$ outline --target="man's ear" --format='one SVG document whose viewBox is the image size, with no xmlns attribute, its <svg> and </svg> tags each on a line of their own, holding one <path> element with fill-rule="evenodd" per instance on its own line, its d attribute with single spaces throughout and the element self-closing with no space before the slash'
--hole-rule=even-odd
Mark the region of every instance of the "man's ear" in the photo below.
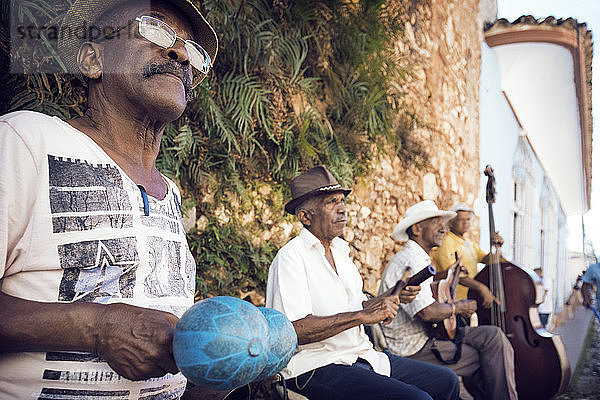
<svg viewBox="0 0 600 400">
<path fill-rule="evenodd" d="M 417 224 L 413 224 L 410 228 L 413 236 L 416 237 L 420 237 L 420 235 L 422 232 L 423 227 L 422 227 L 420 223 L 415 223 Z"/>
<path fill-rule="evenodd" d="M 302 209 L 298 212 L 297 216 L 300 222 L 305 226 L 310 226 L 311 224 L 311 214 L 306 210 Z"/>
<path fill-rule="evenodd" d="M 80 47 L 77 59 L 78 66 L 84 76 L 90 79 L 98 79 L 102 76 L 103 64 L 102 66 L 103 54 L 103 47 L 101 44 L 90 42 L 84 42 Z"/>
</svg>

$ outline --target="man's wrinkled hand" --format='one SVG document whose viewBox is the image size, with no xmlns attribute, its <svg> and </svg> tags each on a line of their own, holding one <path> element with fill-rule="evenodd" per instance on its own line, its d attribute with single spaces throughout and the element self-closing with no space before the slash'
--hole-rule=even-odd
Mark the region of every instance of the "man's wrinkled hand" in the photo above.
<svg viewBox="0 0 600 400">
<path fill-rule="evenodd" d="M 421 288 L 420 286 L 407 286 L 402 289 L 402 290 L 398 295 L 400 303 L 406 304 L 410 303 L 415 299 L 419 292 L 420 292 Z"/>
<path fill-rule="evenodd" d="M 493 302 L 499 303 L 498 299 L 493 295 L 487 286 L 483 285 L 481 285 L 478 290 L 482 299 L 482 305 L 486 308 L 491 308 Z"/>
<path fill-rule="evenodd" d="M 141 380 L 163 376 L 167 373 L 177 373 L 178 369 L 173 358 L 172 349 L 173 335 L 178 319 L 175 315 L 166 312 L 138 307 L 120 303 L 108 304 L 106 308 L 98 318 L 95 324 L 95 353 L 101 357 L 120 375 L 131 380 Z"/>
<path fill-rule="evenodd" d="M 459 269 L 457 270 L 459 274 L 459 278 L 468 278 L 468 271 L 464 265 L 463 267 L 462 263 L 459 267 Z"/>
<path fill-rule="evenodd" d="M 363 303 L 363 319 L 362 323 L 367 325 L 382 322 L 385 324 L 389 324 L 396 316 L 399 305 L 399 297 L 394 295 L 395 296 L 380 296 L 370 299 Z"/>
</svg>

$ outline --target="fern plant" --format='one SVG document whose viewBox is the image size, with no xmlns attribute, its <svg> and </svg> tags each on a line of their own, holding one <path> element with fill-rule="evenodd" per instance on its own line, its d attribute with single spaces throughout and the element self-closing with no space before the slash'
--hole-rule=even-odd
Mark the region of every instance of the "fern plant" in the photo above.
<svg viewBox="0 0 600 400">
<path fill-rule="evenodd" d="M 220 48 L 213 70 L 198 88 L 183 117 L 166 127 L 157 164 L 162 171 L 178 181 L 186 197 L 186 204 L 191 204 L 209 221 L 204 229 L 192 231 L 188 238 L 198 265 L 199 296 L 237 293 L 242 286 L 264 290 L 268 265 L 279 242 L 253 242 L 249 238 L 273 227 L 276 221 L 284 220 L 282 209 L 289 181 L 303 169 L 325 163 L 344 185 L 351 185 L 354 177 L 365 174 L 375 152 L 400 144 L 406 149 L 403 131 L 392 124 L 391 111 L 398 108 L 396 87 L 407 71 L 399 67 L 390 51 L 390 42 L 401 36 L 401 24 L 387 12 L 385 0 L 302 0 L 278 1 L 256 0 L 208 0 L 199 5 L 219 35 Z M 26 75 L 11 75 L 5 83 L 12 93 L 4 110 L 31 109 L 68 119 L 85 113 L 85 87 L 83 83 L 58 72 L 63 66 L 50 37 L 42 36 L 37 50 L 26 45 L 11 51 L 11 62 L 20 65 Z M 73 0 L 56 0 L 51 5 L 45 0 L 10 0 L 16 18 L 37 28 L 50 24 L 57 24 Z M 259 213 L 265 201 L 275 214 L 275 221 L 258 217 L 243 229 L 234 220 L 224 223 L 215 218 L 215 209 L 227 208 L 235 218 L 242 213 Z M 263 181 L 273 188 L 268 201 L 255 199 L 256 185 Z"/>
</svg>

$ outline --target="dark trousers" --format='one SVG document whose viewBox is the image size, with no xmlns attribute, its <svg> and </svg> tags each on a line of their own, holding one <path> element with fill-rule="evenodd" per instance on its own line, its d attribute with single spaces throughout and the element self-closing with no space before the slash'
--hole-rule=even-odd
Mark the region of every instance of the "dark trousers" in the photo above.
<svg viewBox="0 0 600 400">
<path fill-rule="evenodd" d="M 471 393 L 477 400 L 516 400 L 517 396 L 514 373 L 514 354 L 512 346 L 504 334 L 497 326 L 479 326 L 477 327 L 466 327 L 463 342 L 461 359 L 456 363 L 447 365 L 457 374 L 467 379 Z M 442 365 L 436 358 L 431 350 L 433 342 L 431 338 L 420 351 L 409 357 L 413 359 L 435 364 Z M 455 353 L 456 347 L 452 341 L 444 340 L 436 340 L 438 349 L 443 359 L 448 360 L 452 359 Z"/>
<path fill-rule="evenodd" d="M 460 386 L 457 376 L 450 369 L 386 353 L 390 359 L 391 367 L 391 377 L 387 377 L 374 372 L 366 361 L 358 361 L 352 365 L 329 364 L 286 381 L 288 388 L 305 396 L 312 400 L 345 400 L 362 399 L 377 400 L 381 399 L 408 400 L 445 400 L 458 399 Z"/>
</svg>

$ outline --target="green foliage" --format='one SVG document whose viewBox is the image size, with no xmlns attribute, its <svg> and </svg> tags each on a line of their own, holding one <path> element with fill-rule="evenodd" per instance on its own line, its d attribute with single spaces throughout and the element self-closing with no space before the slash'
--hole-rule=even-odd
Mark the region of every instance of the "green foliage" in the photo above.
<svg viewBox="0 0 600 400">
<path fill-rule="evenodd" d="M 277 252 L 277 247 L 269 242 L 264 242 L 257 248 L 251 244 L 248 236 L 242 233 L 236 223 L 232 222 L 221 226 L 215 219 L 211 219 L 206 229 L 202 231 L 194 231 L 188 234 L 188 240 L 191 249 L 195 256 L 197 267 L 196 286 L 200 297 L 204 298 L 210 295 L 226 295 L 237 296 L 241 290 L 245 292 L 257 289 L 264 294 L 268 272 L 268 266 Z"/>
<path fill-rule="evenodd" d="M 391 112 L 398 109 L 398 87 L 408 70 L 400 68 L 390 50 L 390 42 L 401 34 L 401 23 L 386 12 L 385 0 L 272 0 L 205 0 L 201 9 L 216 30 L 220 45 L 213 70 L 198 88 L 183 117 L 166 127 L 157 164 L 162 171 L 177 180 L 187 198 L 185 203 L 195 205 L 196 211 L 209 218 L 206 230 L 189 233 L 189 241 L 198 265 L 198 287 L 202 295 L 217 294 L 235 294 L 246 288 L 264 289 L 267 268 L 280 243 L 251 244 L 250 233 L 270 228 L 259 218 L 243 230 L 233 222 L 222 225 L 213 217 L 217 208 L 224 207 L 233 210 L 262 212 L 255 200 L 256 184 L 266 183 L 273 188 L 268 205 L 280 221 L 289 181 L 301 171 L 315 165 L 326 164 L 343 185 L 352 185 L 354 178 L 367 173 L 369 163 L 375 152 L 399 145 L 406 159 L 422 160 L 423 154 L 404 137 L 411 118 L 397 127 Z M 10 76 L 7 86 L 12 92 L 2 110 L 31 109 L 68 119 L 85 113 L 85 85 L 60 73 L 34 73 L 39 70 L 58 71 L 63 66 L 52 41 L 44 36 L 36 45 L 11 50 L 12 60 L 28 74 Z M 51 8 L 46 0 L 10 0 L 19 20 L 39 26 L 49 22 L 56 25 L 73 0 L 56 0 Z"/>
<path fill-rule="evenodd" d="M 385 143 L 397 143 L 391 124 L 392 97 L 388 95 L 391 79 L 398 74 L 393 63 L 385 62 L 392 33 L 400 30 L 384 13 L 384 1 L 297 1 L 272 4 L 263 0 L 220 1 L 212 0 L 204 2 L 205 13 L 217 30 L 221 45 L 213 72 L 197 91 L 197 99 L 190 105 L 186 114 L 167 134 L 180 135 L 182 131 L 204 142 L 189 153 L 182 153 L 172 146 L 175 136 L 165 140 L 161 167 L 186 164 L 187 170 L 173 171 L 187 191 L 197 188 L 198 183 L 210 176 L 222 187 L 235 190 L 244 198 L 245 181 L 270 179 L 285 184 L 302 170 L 318 164 L 326 164 L 342 180 L 349 182 L 355 176 L 365 173 L 375 145 L 380 148 Z M 189 160 L 175 160 L 182 156 Z"/>
<path fill-rule="evenodd" d="M 0 74 L 0 88 L 4 89 L 0 101 L 0 113 L 20 110 L 32 110 L 69 119 L 82 115 L 85 105 L 85 88 L 80 81 L 62 73 L 65 69 L 56 49 L 56 34 L 64 13 L 73 0 L 8 0 L 2 2 L 0 9 L 0 19 L 2 23 L 0 30 L 0 63 L 3 70 L 10 70 L 12 74 L 6 73 Z M 10 43 L 9 27 L 13 29 L 14 43 Z M 21 27 L 23 31 L 14 31 L 17 27 Z"/>
<path fill-rule="evenodd" d="M 13 93 L 12 97 L 6 98 L 10 102 L 4 107 L 7 111 L 26 110 L 31 110 L 67 119 L 75 118 L 82 115 L 85 107 L 85 89 L 80 81 L 71 79 L 60 73 L 50 74 L 41 74 L 19 75 L 15 74 L 7 77 L 7 82 L 8 90 Z"/>
</svg>

